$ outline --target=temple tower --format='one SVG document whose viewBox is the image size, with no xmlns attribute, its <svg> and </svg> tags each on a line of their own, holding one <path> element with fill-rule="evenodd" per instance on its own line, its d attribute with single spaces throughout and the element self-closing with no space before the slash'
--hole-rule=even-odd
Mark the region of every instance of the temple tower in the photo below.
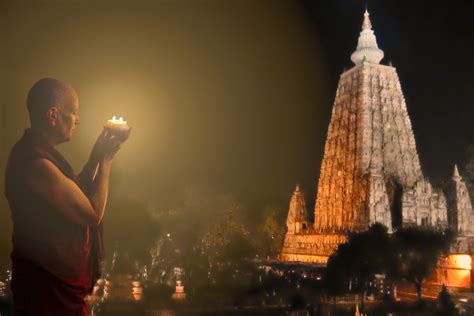
<svg viewBox="0 0 474 316">
<path fill-rule="evenodd" d="M 290 203 L 289 211 L 287 219 L 287 232 L 290 234 L 296 234 L 308 231 L 309 225 L 307 218 L 307 213 L 305 201 L 303 196 L 300 190 L 298 185 L 297 185 L 292 197 Z"/>
<path fill-rule="evenodd" d="M 457 253 L 474 252 L 474 215 L 466 186 L 462 180 L 456 166 L 451 185 L 444 191 L 434 188 L 422 172 L 412 129 L 399 79 L 395 67 L 379 64 L 385 54 L 378 46 L 369 16 L 366 10 L 356 51 L 350 56 L 355 66 L 341 75 L 336 94 L 326 140 L 317 191 L 314 225 L 302 230 L 307 221 L 303 198 L 297 189 L 292 197 L 287 224 L 288 228 L 280 258 L 284 261 L 295 261 L 325 264 L 338 245 L 347 241 L 348 233 L 367 230 L 371 224 L 378 222 L 388 227 L 390 232 L 404 225 L 416 225 L 443 228 L 450 227 L 458 233 L 457 248 L 451 251 Z"/>
<path fill-rule="evenodd" d="M 392 229 L 392 222 L 401 216 L 396 206 L 401 197 L 400 188 L 413 187 L 418 180 L 422 178 L 422 174 L 413 134 L 398 76 L 395 68 L 379 64 L 384 52 L 378 48 L 367 10 L 366 12 L 356 51 L 350 56 L 355 66 L 342 74 L 338 86 L 327 136 L 317 192 L 317 199 L 315 209 L 315 231 L 320 232 L 337 232 L 366 230 L 371 223 L 379 222 Z"/>
<path fill-rule="evenodd" d="M 466 184 L 465 183 L 459 173 L 457 166 L 455 164 L 453 174 L 449 188 L 449 191 L 447 195 L 448 199 L 448 205 L 449 215 L 448 220 L 450 225 L 459 235 L 466 236 L 470 236 L 474 235 L 472 217 L 473 210 Z"/>
</svg>

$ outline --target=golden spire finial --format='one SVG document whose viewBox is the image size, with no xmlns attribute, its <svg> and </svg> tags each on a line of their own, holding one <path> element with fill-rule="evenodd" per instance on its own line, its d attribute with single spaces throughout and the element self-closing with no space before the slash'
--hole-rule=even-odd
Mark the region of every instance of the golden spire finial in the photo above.
<svg viewBox="0 0 474 316">
<path fill-rule="evenodd" d="M 382 50 L 379 49 L 377 43 L 369 16 L 368 10 L 366 8 L 364 15 L 364 19 L 358 42 L 357 48 L 355 52 L 351 55 L 351 60 L 357 65 L 361 64 L 365 62 L 370 63 L 379 64 L 384 55 Z"/>
<path fill-rule="evenodd" d="M 364 20 L 363 24 L 362 29 L 370 29 L 368 30 L 372 29 L 372 26 L 369 16 L 370 15 L 367 9 L 367 7 L 364 14 Z"/>
</svg>

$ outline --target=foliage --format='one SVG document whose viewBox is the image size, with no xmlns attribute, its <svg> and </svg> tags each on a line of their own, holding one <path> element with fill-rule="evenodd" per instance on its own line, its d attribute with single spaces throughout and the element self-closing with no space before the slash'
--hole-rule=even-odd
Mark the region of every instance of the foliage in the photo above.
<svg viewBox="0 0 474 316">
<path fill-rule="evenodd" d="M 405 279 L 413 283 L 416 287 L 420 302 L 422 297 L 421 288 L 422 283 L 435 269 L 440 256 L 448 252 L 451 244 L 454 240 L 454 234 L 449 231 L 442 231 L 416 226 L 401 228 L 391 235 L 387 234 L 387 228 L 380 224 L 373 224 L 368 231 L 356 233 L 350 236 L 348 242 L 340 245 L 334 254 L 329 258 L 325 275 L 325 285 L 330 294 L 337 295 L 346 292 L 349 282 L 358 284 L 358 289 L 363 292 L 362 301 L 366 298 L 367 282 L 373 279 L 376 274 L 385 274 L 395 278 Z"/>
<path fill-rule="evenodd" d="M 325 278 L 326 285 L 331 294 L 338 294 L 342 293 L 347 285 L 346 282 L 351 281 L 357 281 L 360 285 L 360 289 L 363 293 L 363 300 L 366 294 L 368 281 L 374 278 L 375 274 L 385 273 L 388 269 L 390 256 L 391 242 L 386 227 L 377 223 L 370 226 L 369 230 L 353 234 L 349 238 L 348 242 L 340 245 L 334 254 L 329 258 Z M 373 252 L 376 248 L 377 253 Z"/>
<path fill-rule="evenodd" d="M 448 252 L 451 244 L 454 240 L 454 234 L 449 231 L 441 231 L 426 227 L 412 226 L 399 229 L 393 236 L 393 250 L 396 255 L 392 257 L 394 261 L 390 265 L 390 274 L 395 277 L 402 278 L 414 284 L 417 290 L 419 301 L 422 302 L 422 284 L 425 279 L 434 272 L 440 256 Z"/>
<path fill-rule="evenodd" d="M 206 253 L 211 257 L 215 259 L 236 260 L 247 258 L 253 253 L 249 240 L 249 233 L 243 224 L 237 213 L 236 209 L 230 209 L 223 216 L 212 221 L 209 230 L 205 231 L 200 239 L 198 247 L 202 252 Z"/>
<path fill-rule="evenodd" d="M 264 248 L 266 248 L 270 254 L 274 254 L 280 251 L 282 246 L 285 233 L 284 221 L 282 219 L 281 210 L 273 208 L 267 208 L 265 212 L 266 216 L 264 222 L 262 226 L 262 231 L 264 234 L 265 240 L 266 242 Z"/>
<path fill-rule="evenodd" d="M 324 282 L 324 286 L 330 296 L 336 296 L 345 293 L 347 290 L 347 282 L 350 282 L 349 277 L 350 273 L 349 271 L 350 267 L 344 259 L 345 255 L 343 254 L 349 251 L 343 249 L 347 248 L 347 244 L 341 244 L 338 249 L 333 255 L 329 257 L 326 270 L 323 278 Z"/>
</svg>

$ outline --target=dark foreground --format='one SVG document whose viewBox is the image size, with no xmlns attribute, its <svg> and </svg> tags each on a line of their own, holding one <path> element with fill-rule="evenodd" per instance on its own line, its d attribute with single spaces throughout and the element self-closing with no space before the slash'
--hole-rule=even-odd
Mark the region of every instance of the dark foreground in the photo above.
<svg viewBox="0 0 474 316">
<path fill-rule="evenodd" d="M 173 282 L 162 280 L 143 282 L 139 301 L 133 301 L 132 291 L 135 278 L 128 274 L 119 273 L 109 276 L 110 288 L 101 286 L 90 301 L 94 316 L 183 316 L 208 315 L 266 315 L 319 316 L 344 316 L 355 315 L 356 306 L 360 301 L 356 291 L 337 297 L 329 297 L 321 281 L 321 271 L 320 267 L 296 266 L 284 266 L 252 265 L 220 266 L 211 270 L 184 279 L 186 298 L 182 300 L 171 299 L 175 290 Z M 366 316 L 407 316 L 448 315 L 439 313 L 437 297 L 440 286 L 425 286 L 423 290 L 425 303 L 419 307 L 413 285 L 399 283 L 396 300 L 380 294 L 381 288 L 374 285 L 364 310 L 360 309 Z M 459 315 L 474 315 L 474 293 L 467 289 L 465 290 L 453 290 L 451 296 Z M 0 316 L 11 316 L 11 304 L 10 295 L 0 297 Z"/>
<path fill-rule="evenodd" d="M 355 304 L 347 302 L 343 303 L 326 303 L 313 306 L 309 304 L 302 308 L 297 309 L 287 305 L 257 306 L 229 306 L 211 307 L 213 306 L 193 307 L 184 305 L 169 306 L 161 308 L 147 309 L 143 304 L 131 302 L 108 302 L 103 304 L 100 310 L 92 314 L 98 316 L 187 316 L 210 315 L 220 316 L 229 315 L 270 315 L 274 316 L 279 315 L 304 316 L 344 316 L 355 315 Z M 389 303 L 383 302 L 369 302 L 367 303 L 364 315 L 371 316 L 421 316 L 444 315 L 437 312 L 435 301 L 425 301 L 424 307 L 418 307 L 415 302 L 411 301 Z M 0 302 L 0 316 L 11 316 L 11 303 L 4 300 Z M 459 315 L 473 315 L 474 309 L 463 306 L 458 306 L 459 311 Z"/>
</svg>

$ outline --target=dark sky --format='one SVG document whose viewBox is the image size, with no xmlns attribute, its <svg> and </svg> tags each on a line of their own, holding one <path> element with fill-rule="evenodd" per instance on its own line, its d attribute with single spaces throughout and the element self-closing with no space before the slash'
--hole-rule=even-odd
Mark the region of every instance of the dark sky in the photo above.
<svg viewBox="0 0 474 316">
<path fill-rule="evenodd" d="M 287 207 L 294 185 L 300 183 L 312 212 L 326 132 L 338 79 L 343 70 L 351 67 L 350 56 L 356 47 L 366 1 L 333 0 L 329 1 L 221 1 L 179 0 L 157 1 L 27 1 L 1 1 L 0 15 L 2 87 L 0 105 L 0 170 L 3 174 L 6 154 L 28 123 L 24 100 L 31 85 L 41 77 L 52 76 L 71 83 L 79 93 L 81 125 L 72 142 L 59 147 L 78 172 L 87 158 L 90 148 L 103 123 L 112 115 L 123 115 L 133 127 L 133 135 L 117 158 L 112 182 L 116 193 L 127 198 L 140 201 L 151 209 L 171 208 L 182 203 L 182 198 L 189 190 L 233 194 L 244 203 Z M 397 68 L 425 174 L 436 180 L 450 175 L 454 163 L 461 163 L 467 145 L 474 143 L 473 1 L 454 1 L 438 5 L 431 1 L 398 1 L 367 1 L 379 47 L 385 52 L 384 65 L 390 61 Z M 0 258 L 6 258 L 10 236 L 9 213 L 4 198 L 0 198 Z"/>
</svg>

